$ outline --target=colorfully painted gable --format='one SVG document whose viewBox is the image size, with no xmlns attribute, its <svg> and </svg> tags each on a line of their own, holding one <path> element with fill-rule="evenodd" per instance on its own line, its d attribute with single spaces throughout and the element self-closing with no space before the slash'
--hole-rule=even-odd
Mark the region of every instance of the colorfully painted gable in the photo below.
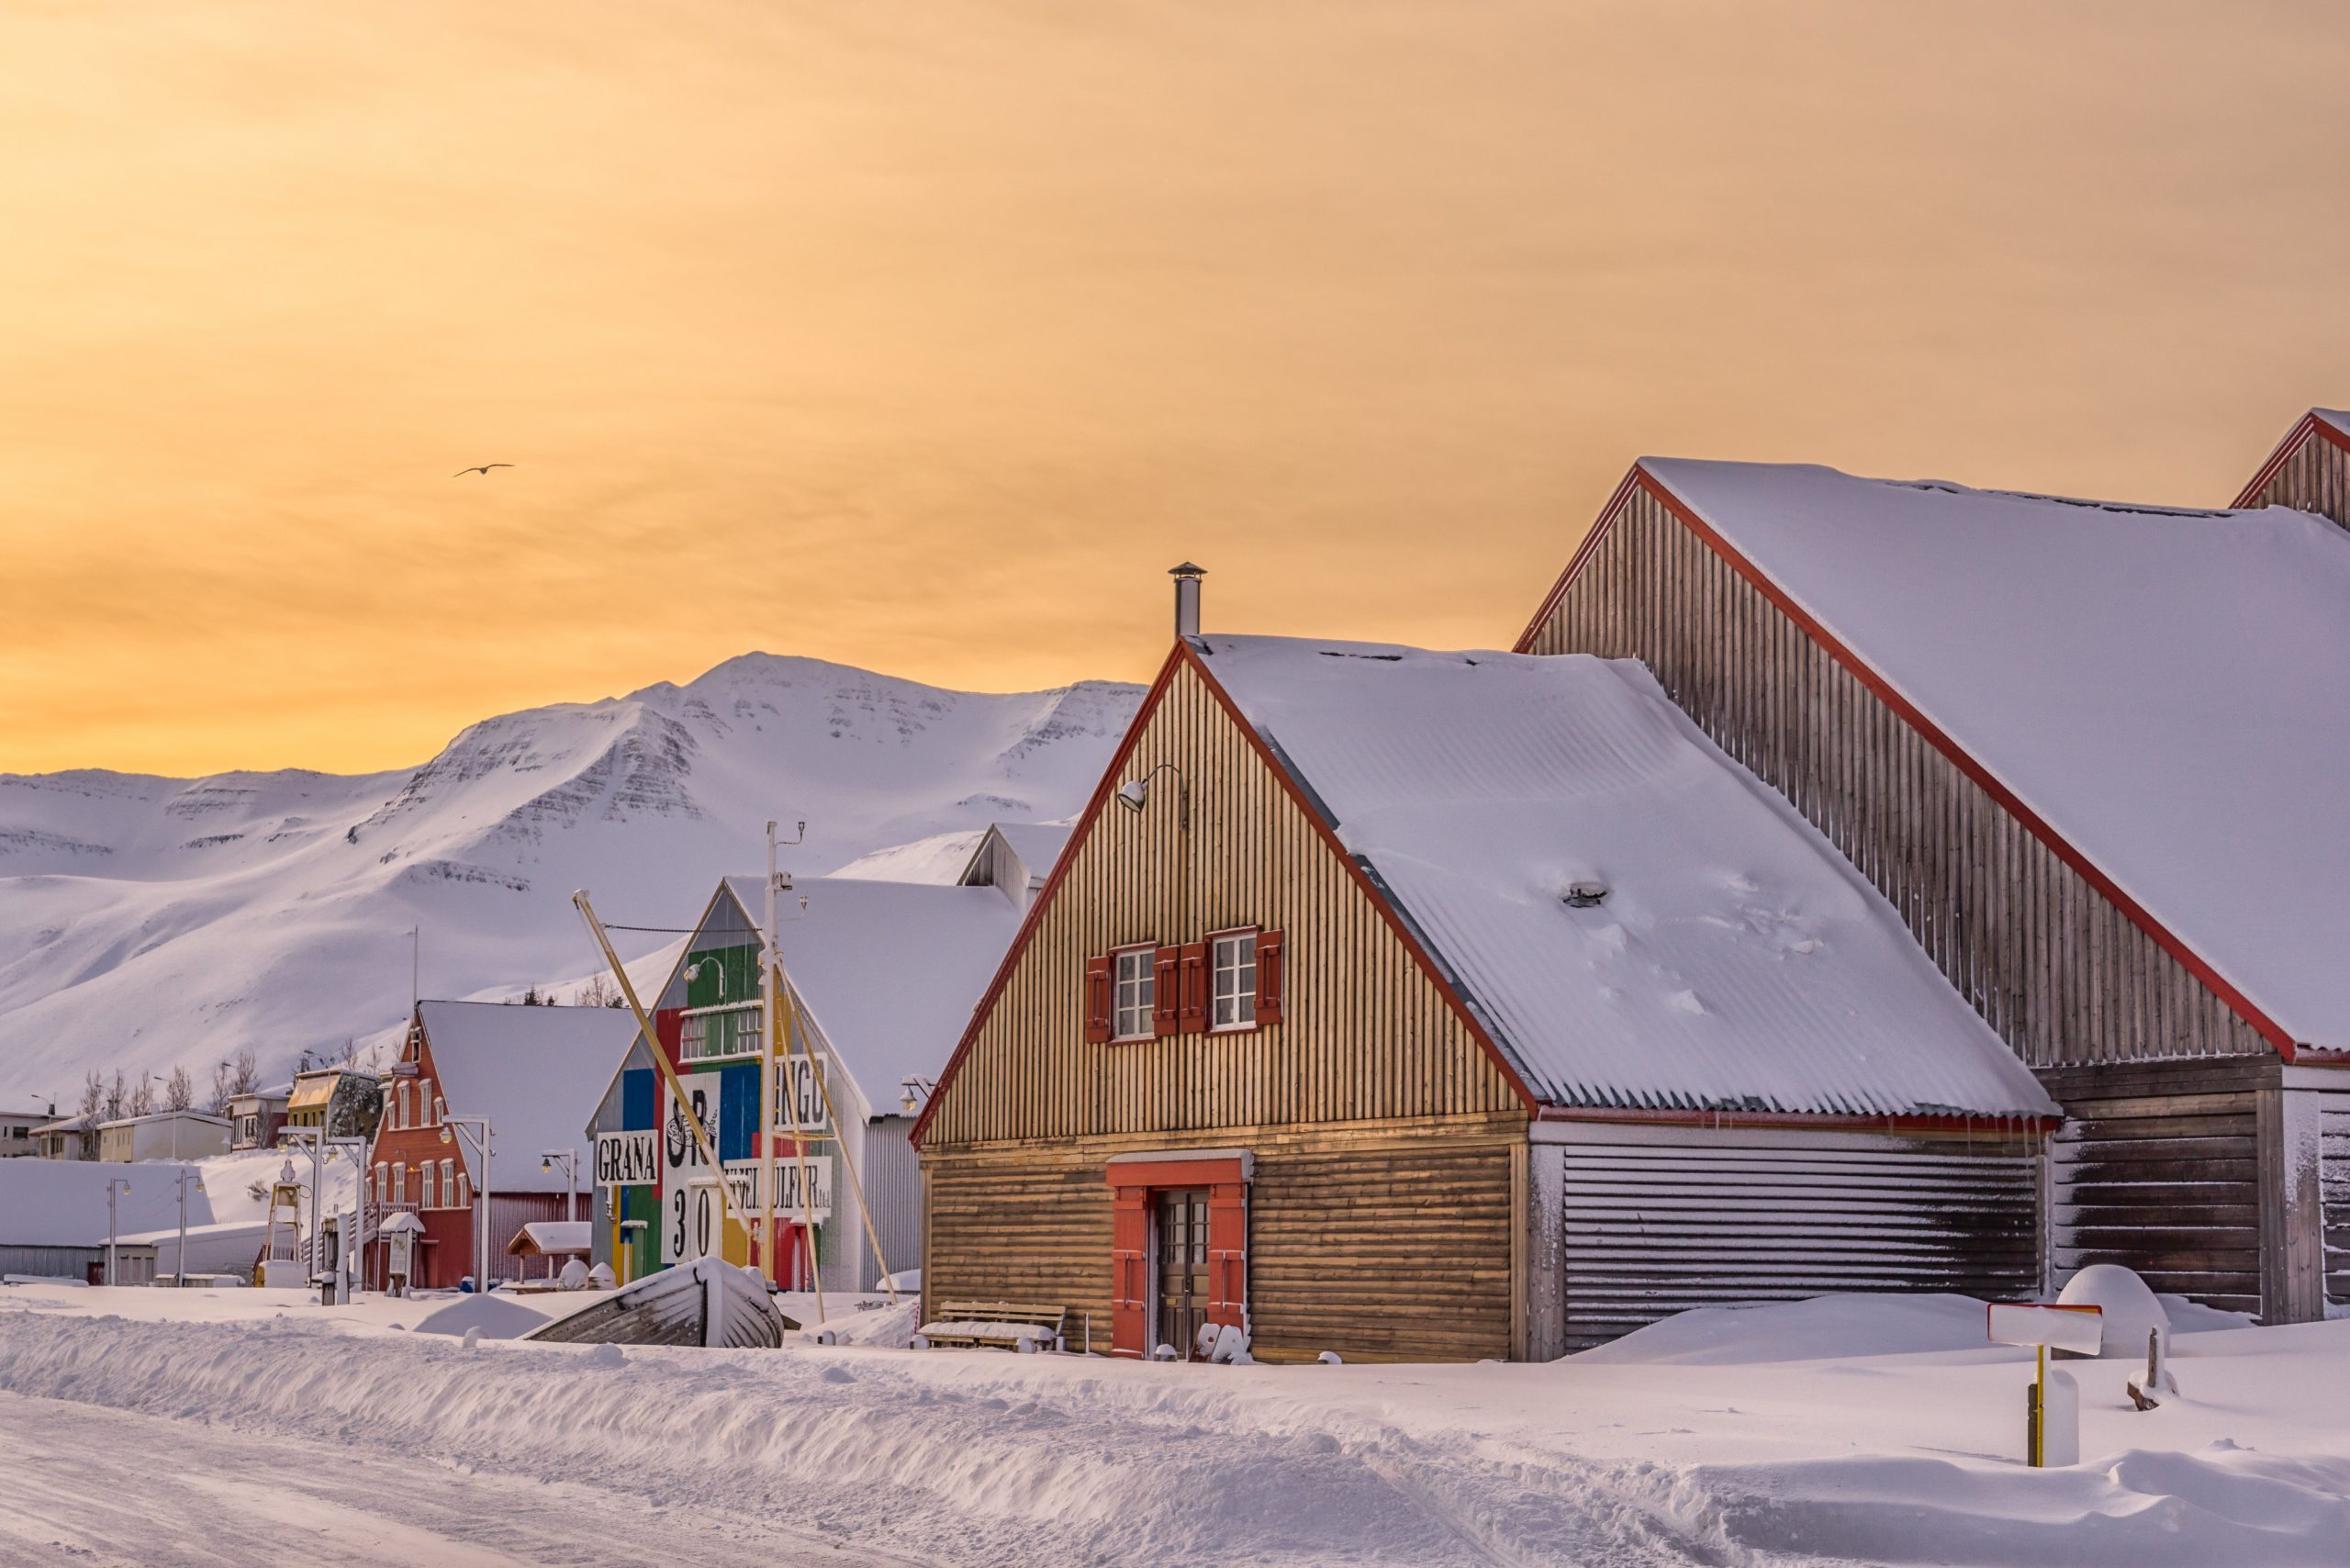
<svg viewBox="0 0 2350 1568">
<path fill-rule="evenodd" d="M 1525 1114 L 1525 1101 L 1248 732 L 1180 647 L 1089 810 L 935 1096 L 921 1133 L 926 1150 L 999 1140 Z M 1249 1033 L 1181 1034 L 1126 1044 L 1086 1041 L 1085 960 L 1126 946 L 1193 944 L 1217 932 L 1253 926 L 1285 934 L 1286 977 L 1283 1021 Z M 1130 813 L 1110 801 L 1118 784 L 1151 774 L 1147 809 Z M 1188 786 L 1188 830 L 1176 776 L 1159 767 L 1170 764 Z"/>
</svg>

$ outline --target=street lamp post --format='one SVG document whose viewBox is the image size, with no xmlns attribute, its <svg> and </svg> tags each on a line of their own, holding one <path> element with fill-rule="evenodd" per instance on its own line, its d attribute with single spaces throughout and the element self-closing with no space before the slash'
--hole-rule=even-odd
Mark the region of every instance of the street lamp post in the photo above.
<svg viewBox="0 0 2350 1568">
<path fill-rule="evenodd" d="M 475 1192 L 476 1215 L 474 1219 L 476 1289 L 486 1294 L 488 1289 L 488 1238 L 491 1190 L 491 1120 L 485 1116 L 462 1116 L 442 1114 L 440 1139 L 445 1145 L 454 1141 L 453 1135 L 463 1137 L 465 1148 L 478 1155 L 481 1174 Z"/>
<path fill-rule="evenodd" d="M 127 1195 L 130 1191 L 130 1182 L 121 1178 L 110 1178 L 107 1183 L 109 1215 L 109 1235 L 106 1258 L 106 1282 L 110 1287 L 118 1284 L 118 1232 L 117 1202 L 119 1195 Z"/>
<path fill-rule="evenodd" d="M 576 1220 L 576 1179 L 577 1150 L 543 1150 L 542 1171 L 550 1172 L 558 1163 L 565 1169 L 566 1175 L 566 1222 Z"/>
<path fill-rule="evenodd" d="M 189 1184 L 194 1182 L 196 1193 L 205 1193 L 200 1175 L 185 1167 L 180 1167 L 176 1176 L 178 1190 L 178 1237 L 174 1272 L 175 1287 L 184 1289 L 185 1277 L 185 1240 L 187 1229 L 186 1202 Z"/>
</svg>

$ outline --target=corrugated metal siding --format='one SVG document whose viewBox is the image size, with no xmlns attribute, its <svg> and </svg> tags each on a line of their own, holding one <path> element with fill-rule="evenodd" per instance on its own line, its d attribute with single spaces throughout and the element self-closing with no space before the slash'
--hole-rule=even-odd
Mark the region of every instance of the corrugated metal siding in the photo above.
<svg viewBox="0 0 2350 1568">
<path fill-rule="evenodd" d="M 2026 1062 L 2037 1066 L 2166 1057 L 2270 1053 L 2268 1042 L 1896 713 L 1643 488 L 1633 487 L 1601 526 L 1607 531 L 1527 644 L 1527 652 L 1641 658 L 1672 698 L 1728 753 L 1781 791 L 1885 894 L 1945 975 Z"/>
<path fill-rule="evenodd" d="M 16 1274 L 85 1281 L 91 1262 L 103 1263 L 106 1248 L 0 1244 L 0 1274 Z"/>
<path fill-rule="evenodd" d="M 2279 506 L 2317 513 L 2350 528 L 2350 455 L 2313 429 L 2305 431 L 2295 448 L 2249 504 L 2257 507 Z"/>
<path fill-rule="evenodd" d="M 890 1273 L 923 1267 L 921 1231 L 922 1176 L 919 1161 L 910 1140 L 913 1118 L 899 1115 L 867 1121 L 860 1170 L 885 1258 L 880 1261 L 867 1258 L 857 1289 L 878 1288 L 884 1260 Z M 836 1193 L 835 1204 L 854 1200 Z M 843 1217 L 854 1226 L 855 1217 L 845 1213 Z"/>
<path fill-rule="evenodd" d="M 1171 762 L 1189 782 L 1189 832 L 1180 828 L 1174 790 L 1164 790 L 1141 814 L 1105 810 L 1069 848 L 1062 882 L 938 1103 L 925 1136 L 932 1149 L 994 1140 L 1519 1111 L 1518 1096 L 1199 677 L 1187 666 L 1177 670 L 1125 767 L 1130 778 Z M 1287 932 L 1286 1019 L 1259 1033 L 1183 1036 L 1125 1044 L 1088 1044 L 1083 1038 L 1083 960 L 1126 943 L 1195 941 L 1210 932 L 1249 924 Z"/>
<path fill-rule="evenodd" d="M 1561 1149 L 1565 1350 L 1583 1350 L 1679 1311 L 1705 1305 L 1797 1299 L 1831 1292 L 1944 1290 L 1979 1296 L 2015 1296 L 2034 1293 L 2041 1282 L 2038 1216 L 2041 1148 L 2032 1138 L 1911 1139 L 1857 1134 L 1659 1129 L 1609 1140 L 1569 1143 Z"/>
</svg>

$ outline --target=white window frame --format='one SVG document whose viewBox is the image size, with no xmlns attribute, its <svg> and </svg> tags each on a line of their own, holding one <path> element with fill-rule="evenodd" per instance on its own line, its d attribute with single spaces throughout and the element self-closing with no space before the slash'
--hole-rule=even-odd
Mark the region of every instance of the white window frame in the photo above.
<svg viewBox="0 0 2350 1568">
<path fill-rule="evenodd" d="M 1111 955 L 1111 1033 L 1113 1042 L 1133 1042 L 1155 1037 L 1156 944 L 1114 949 Z M 1131 1031 L 1123 1025 L 1129 1011 L 1139 1020 L 1138 1028 Z M 1130 959 L 1134 964 L 1137 974 L 1130 980 L 1127 971 Z M 1136 1000 L 1130 1009 L 1126 999 L 1130 984 Z"/>
<path fill-rule="evenodd" d="M 445 1158 L 441 1160 L 441 1185 L 442 1195 L 442 1207 L 457 1207 L 457 1189 L 453 1158 Z"/>
<path fill-rule="evenodd" d="M 461 1170 L 457 1177 L 458 1207 L 470 1210 L 473 1205 L 473 1197 L 469 1174 Z"/>
<path fill-rule="evenodd" d="M 395 1204 L 404 1204 L 407 1200 L 407 1164 L 403 1161 L 393 1164 L 393 1195 L 391 1202 Z"/>
<path fill-rule="evenodd" d="M 428 1159 L 419 1164 L 419 1207 L 424 1209 L 432 1209 L 438 1207 L 437 1171 L 433 1161 Z"/>
<path fill-rule="evenodd" d="M 735 1001 L 685 1011 L 681 1015 L 679 1055 L 682 1061 L 726 1060 L 758 1054 L 758 1043 L 763 1032 L 763 1004 L 756 1001 Z M 748 1036 L 753 1043 L 745 1047 L 739 1044 L 744 1034 L 738 1027 L 735 1048 L 718 1052 L 708 1047 L 705 1020 L 725 1014 L 745 1014 L 749 1016 Z"/>
<path fill-rule="evenodd" d="M 1207 938 L 1208 1033 L 1216 1034 L 1252 1032 L 1258 1028 L 1256 1007 L 1259 985 L 1257 944 L 1262 928 L 1251 927 L 1214 934 Z M 1245 957 L 1228 965 L 1223 961 L 1226 945 L 1246 944 Z M 1229 998 L 1235 1016 L 1227 1020 L 1223 1014 L 1227 998 L 1223 985 L 1225 975 L 1232 975 L 1235 986 Z"/>
<path fill-rule="evenodd" d="M 419 1079 L 418 1083 L 416 1107 L 420 1124 L 428 1126 L 432 1125 L 432 1105 L 431 1079 Z"/>
</svg>

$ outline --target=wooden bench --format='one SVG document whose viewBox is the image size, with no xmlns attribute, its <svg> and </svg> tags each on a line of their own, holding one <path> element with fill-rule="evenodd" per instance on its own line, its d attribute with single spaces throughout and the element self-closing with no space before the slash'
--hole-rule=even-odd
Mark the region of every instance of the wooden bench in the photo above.
<svg viewBox="0 0 2350 1568">
<path fill-rule="evenodd" d="M 1019 1351 L 1025 1343 L 1038 1350 L 1055 1349 L 1063 1333 L 1068 1310 L 1064 1306 L 997 1301 L 942 1301 L 935 1319 L 923 1326 L 913 1339 L 914 1348 L 992 1348 Z"/>
</svg>

